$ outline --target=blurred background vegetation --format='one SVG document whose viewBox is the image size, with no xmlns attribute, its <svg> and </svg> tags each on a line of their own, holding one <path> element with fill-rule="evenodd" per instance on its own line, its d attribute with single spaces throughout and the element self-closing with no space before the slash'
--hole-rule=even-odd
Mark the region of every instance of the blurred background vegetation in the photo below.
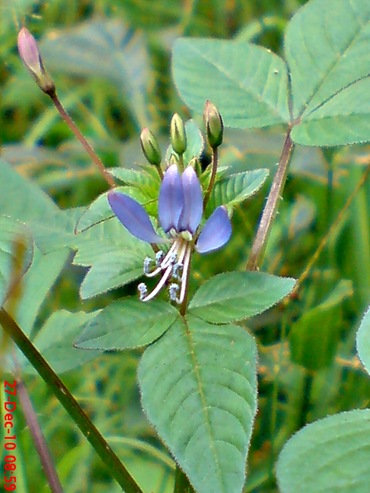
<svg viewBox="0 0 370 493">
<path fill-rule="evenodd" d="M 1 158 L 11 164 L 21 175 L 35 181 L 63 209 L 87 205 L 107 187 L 46 96 L 38 89 L 20 61 L 16 48 L 17 32 L 23 24 L 37 37 L 47 68 L 55 80 L 59 97 L 107 166 L 139 167 L 144 161 L 140 150 L 139 133 L 147 125 L 157 136 L 164 150 L 168 142 L 168 126 L 173 113 L 178 111 L 185 120 L 192 116 L 179 98 L 171 78 L 171 45 L 180 36 L 238 39 L 262 45 L 283 56 L 284 52 L 283 34 L 286 24 L 304 0 L 168 0 L 164 1 L 140 0 L 50 0 L 0 0 L 0 114 Z M 249 461 L 246 491 L 263 492 L 276 491 L 272 470 L 278 453 L 290 435 L 308 422 L 339 411 L 369 406 L 370 385 L 355 356 L 354 338 L 359 319 L 370 300 L 370 185 L 366 182 L 327 239 L 325 248 L 296 295 L 284 308 L 276 308 L 251 321 L 248 326 L 257 337 L 260 353 L 259 382 L 259 408 Z M 279 275 L 299 277 L 369 164 L 369 145 L 320 149 L 298 147 L 295 152 L 287 185 L 266 254 L 262 270 Z M 166 493 L 172 490 L 174 464 L 142 414 L 135 373 L 140 350 L 122 353 L 107 354 L 62 377 L 146 492 Z M 70 493 L 120 491 L 109 475 L 109 464 L 103 465 L 56 400 L 37 376 L 26 376 L 26 382 L 66 491 Z M 220 163 L 229 166 L 233 172 L 264 167 L 274 173 L 284 138 L 284 128 L 258 130 L 227 130 Z M 243 269 L 268 189 L 267 185 L 235 212 L 233 219 L 234 233 L 231 244 L 220 253 L 205 257 L 195 265 L 195 276 L 207 277 L 221 270 Z M 80 302 L 77 289 L 85 273 L 80 267 L 68 266 L 40 313 L 40 323 L 56 309 L 89 310 L 106 303 L 100 299 Z M 19 413 L 18 420 L 19 450 L 23 459 L 19 463 L 17 480 L 19 491 L 43 493 L 49 491 L 28 431 Z"/>
</svg>

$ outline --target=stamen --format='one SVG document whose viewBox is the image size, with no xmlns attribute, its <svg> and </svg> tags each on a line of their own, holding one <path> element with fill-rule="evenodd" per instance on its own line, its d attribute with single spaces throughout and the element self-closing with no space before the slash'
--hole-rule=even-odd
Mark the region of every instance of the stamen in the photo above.
<svg viewBox="0 0 370 493">
<path fill-rule="evenodd" d="M 178 302 L 177 293 L 179 290 L 179 285 L 175 283 L 172 283 L 169 287 L 169 296 L 171 301 L 179 303 Z"/>
<path fill-rule="evenodd" d="M 160 250 L 156 253 L 155 257 L 156 267 L 159 267 L 164 258 L 164 252 L 161 250 Z"/>
<path fill-rule="evenodd" d="M 186 246 L 184 256 L 183 270 L 181 282 L 181 287 L 180 296 L 178 302 L 180 304 L 184 301 L 186 292 L 188 275 L 189 273 L 189 269 L 192 250 L 192 244 L 187 242 Z"/>
<path fill-rule="evenodd" d="M 145 296 L 139 299 L 144 302 L 145 302 L 150 300 L 154 298 L 160 291 L 163 287 L 170 276 L 172 271 L 172 265 L 170 265 L 167 269 L 163 275 L 161 279 L 154 289 L 149 295 Z"/>
<path fill-rule="evenodd" d="M 169 265 L 173 265 L 174 262 L 176 262 L 177 256 L 177 251 L 179 247 L 179 240 L 177 239 L 176 238 L 171 247 L 167 253 L 161 264 L 161 269 L 166 269 Z"/>
<path fill-rule="evenodd" d="M 146 287 L 145 283 L 141 283 L 138 285 L 139 297 L 140 301 L 144 301 L 144 299 L 147 294 L 147 285 Z"/>
<path fill-rule="evenodd" d="M 172 277 L 177 280 L 181 280 L 183 265 L 183 264 L 178 262 L 173 266 Z"/>
<path fill-rule="evenodd" d="M 153 261 L 154 260 L 149 257 L 146 257 L 144 261 L 143 271 L 145 275 L 148 275 L 150 272 L 150 266 Z"/>
</svg>

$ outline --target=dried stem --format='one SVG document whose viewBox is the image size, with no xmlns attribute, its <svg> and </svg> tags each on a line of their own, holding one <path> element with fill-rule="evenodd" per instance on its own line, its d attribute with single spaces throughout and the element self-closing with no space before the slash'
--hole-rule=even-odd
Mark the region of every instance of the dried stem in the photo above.
<svg viewBox="0 0 370 493">
<path fill-rule="evenodd" d="M 33 439 L 36 449 L 38 453 L 49 484 L 50 488 L 53 493 L 63 493 L 63 489 L 61 484 L 51 455 L 43 434 L 30 398 L 24 383 L 20 379 L 17 382 L 17 391 L 18 395 L 25 419 Z"/>
</svg>

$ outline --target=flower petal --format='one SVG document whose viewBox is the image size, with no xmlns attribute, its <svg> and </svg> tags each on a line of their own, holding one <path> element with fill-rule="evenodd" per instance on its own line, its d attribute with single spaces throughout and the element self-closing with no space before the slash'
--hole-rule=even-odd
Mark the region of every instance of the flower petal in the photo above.
<svg viewBox="0 0 370 493">
<path fill-rule="evenodd" d="M 182 182 L 184 197 L 184 206 L 179 221 L 179 232 L 184 231 L 188 231 L 193 234 L 194 234 L 200 223 L 203 212 L 203 199 L 201 186 L 198 178 L 192 166 L 188 166 L 182 174 Z"/>
<path fill-rule="evenodd" d="M 149 243 L 158 243 L 166 241 L 166 240 L 162 238 L 155 232 L 148 215 L 144 208 L 136 201 L 130 197 L 120 192 L 112 190 L 108 194 L 108 202 L 113 212 L 126 229 L 133 235 L 138 238 Z"/>
<path fill-rule="evenodd" d="M 32 35 L 27 29 L 23 27 L 20 31 L 18 35 L 18 47 L 19 53 L 24 63 L 34 76 L 39 77 L 45 72 L 35 38 Z"/>
<path fill-rule="evenodd" d="M 163 178 L 160 190 L 158 204 L 158 215 L 161 226 L 166 233 L 173 227 L 178 232 L 178 223 L 183 208 L 184 202 L 183 190 L 181 177 L 176 164 L 172 164 L 167 170 Z"/>
<path fill-rule="evenodd" d="M 200 253 L 205 253 L 219 249 L 227 243 L 230 238 L 232 231 L 232 226 L 225 207 L 221 206 L 215 209 L 215 210 L 206 222 L 198 238 L 196 245 L 196 250 Z"/>
</svg>

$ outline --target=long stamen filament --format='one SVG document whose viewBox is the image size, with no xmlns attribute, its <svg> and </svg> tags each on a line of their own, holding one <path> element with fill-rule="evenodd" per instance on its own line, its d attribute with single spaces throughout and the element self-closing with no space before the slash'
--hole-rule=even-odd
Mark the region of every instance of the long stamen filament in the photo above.
<svg viewBox="0 0 370 493">
<path fill-rule="evenodd" d="M 141 301 L 145 302 L 150 300 L 154 298 L 161 290 L 170 276 L 172 271 L 173 267 L 174 266 L 170 265 L 165 272 L 159 282 L 150 294 L 145 297 L 142 298 Z"/>
<path fill-rule="evenodd" d="M 185 248 L 184 255 L 183 272 L 181 280 L 181 289 L 179 298 L 177 301 L 180 305 L 184 301 L 186 293 L 188 276 L 189 274 L 189 269 L 192 250 L 192 245 L 191 243 L 187 243 Z"/>
</svg>

